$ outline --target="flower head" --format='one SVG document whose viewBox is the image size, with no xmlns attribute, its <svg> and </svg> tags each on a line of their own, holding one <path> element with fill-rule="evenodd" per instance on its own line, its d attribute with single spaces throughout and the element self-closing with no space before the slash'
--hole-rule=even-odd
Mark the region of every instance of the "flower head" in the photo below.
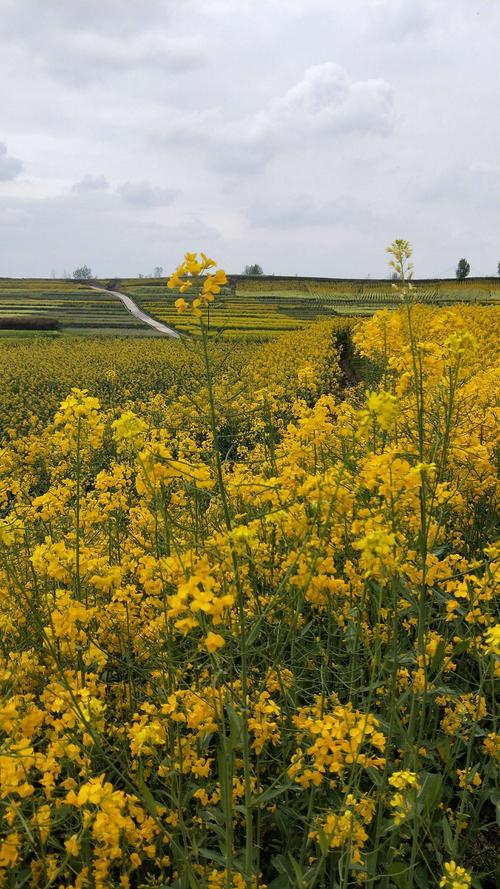
<svg viewBox="0 0 500 889">
<path fill-rule="evenodd" d="M 201 253 L 198 259 L 198 253 L 187 252 L 184 257 L 184 261 L 172 274 L 167 283 L 168 289 L 177 289 L 182 294 L 195 285 L 196 294 L 190 305 L 185 299 L 179 298 L 174 302 L 178 313 L 185 313 L 190 306 L 195 317 L 200 319 L 203 315 L 203 309 L 213 302 L 216 295 L 220 293 L 221 287 L 227 284 L 227 277 L 223 268 L 209 274 L 208 269 L 216 267 L 216 261 Z"/>
<path fill-rule="evenodd" d="M 453 860 L 444 864 L 444 869 L 445 873 L 441 879 L 439 886 L 443 889 L 468 889 L 471 885 L 472 879 L 470 874 L 462 867 L 457 865 Z"/>
</svg>

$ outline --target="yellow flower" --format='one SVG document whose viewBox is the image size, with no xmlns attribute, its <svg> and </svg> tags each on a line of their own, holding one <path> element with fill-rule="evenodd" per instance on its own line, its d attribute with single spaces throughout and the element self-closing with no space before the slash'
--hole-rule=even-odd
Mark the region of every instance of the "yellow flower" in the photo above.
<svg viewBox="0 0 500 889">
<path fill-rule="evenodd" d="M 74 834 L 67 840 L 66 840 L 64 844 L 67 852 L 74 857 L 78 856 L 80 849 L 78 839 L 76 834 Z"/>
<path fill-rule="evenodd" d="M 170 289 L 177 289 L 181 287 L 183 283 L 183 281 L 179 273 L 179 268 L 170 277 L 167 282 L 167 287 Z"/>
<path fill-rule="evenodd" d="M 472 876 L 462 867 L 457 865 L 453 860 L 444 864 L 444 869 L 445 873 L 441 879 L 439 886 L 443 889 L 467 889 L 471 886 L 472 880 Z"/>
<path fill-rule="evenodd" d="M 174 304 L 176 309 L 178 313 L 183 313 L 188 309 L 189 305 L 184 298 L 180 298 L 176 300 Z"/>
<path fill-rule="evenodd" d="M 390 393 L 385 391 L 369 391 L 367 394 L 366 406 L 370 414 L 375 416 L 381 429 L 385 431 L 389 431 L 398 415 L 399 409 L 398 399 Z"/>
<path fill-rule="evenodd" d="M 224 271 L 220 268 L 215 274 L 206 276 L 203 286 L 203 294 L 208 299 L 212 296 L 218 294 L 220 291 L 221 286 L 227 283 L 227 277 Z"/>
<path fill-rule="evenodd" d="M 20 835 L 15 831 L 14 833 L 8 834 L 0 844 L 0 868 L 10 868 L 17 864 L 20 859 L 19 853 L 20 845 Z"/>
<path fill-rule="evenodd" d="M 485 634 L 485 640 L 484 649 L 487 654 L 492 654 L 496 656 L 500 656 L 500 624 L 498 623 L 490 627 L 489 627 Z"/>
<path fill-rule="evenodd" d="M 404 789 L 412 787 L 419 787 L 416 773 L 406 770 L 403 771 L 395 772 L 388 779 L 390 785 L 400 789 Z"/>
<path fill-rule="evenodd" d="M 118 443 L 125 442 L 133 442 L 138 444 L 143 441 L 147 426 L 145 422 L 132 411 L 125 411 L 111 424 L 114 431 L 114 438 Z"/>
<path fill-rule="evenodd" d="M 226 644 L 224 639 L 221 635 L 211 632 L 209 632 L 205 638 L 204 641 L 205 648 L 211 653 L 212 653 L 223 647 Z"/>
</svg>

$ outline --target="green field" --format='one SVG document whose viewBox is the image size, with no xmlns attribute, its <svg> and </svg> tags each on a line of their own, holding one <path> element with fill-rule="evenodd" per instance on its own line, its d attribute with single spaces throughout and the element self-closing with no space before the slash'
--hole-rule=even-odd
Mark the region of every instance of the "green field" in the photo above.
<svg viewBox="0 0 500 889">
<path fill-rule="evenodd" d="M 148 328 L 132 317 L 115 295 L 96 291 L 85 285 L 65 281 L 40 279 L 0 279 L 0 317 L 11 317 L 42 316 L 57 319 L 63 332 L 78 334 L 94 333 L 105 334 L 148 334 Z M 13 331 L 1 330 L 0 336 L 12 335 Z M 33 332 L 24 330 L 25 336 Z"/>
<path fill-rule="evenodd" d="M 346 280 L 311 278 L 229 276 L 229 282 L 210 309 L 210 323 L 214 331 L 223 330 L 226 336 L 244 335 L 254 337 L 293 330 L 320 319 L 340 315 L 370 315 L 379 309 L 395 307 L 400 303 L 398 294 L 389 280 Z M 179 295 L 178 291 L 166 289 L 164 280 L 127 279 L 122 281 L 121 290 L 129 295 L 150 315 L 185 332 L 196 329 L 196 320 L 190 314 L 178 315 L 174 304 Z M 486 304 L 500 300 L 500 279 L 483 279 L 424 281 L 415 283 L 417 300 L 443 305 L 459 302 L 469 302 Z"/>
<path fill-rule="evenodd" d="M 262 338 L 296 329 L 320 319 L 335 316 L 372 315 L 377 309 L 397 307 L 400 298 L 389 280 L 369 280 L 309 278 L 264 276 L 257 278 L 229 275 L 229 283 L 222 290 L 210 310 L 210 325 L 213 333 L 223 332 L 226 337 Z M 0 279 L 0 317 L 48 316 L 59 320 L 62 333 L 76 335 L 160 335 L 131 316 L 114 293 L 99 292 L 86 285 L 68 281 L 40 279 Z M 166 279 L 123 279 L 119 288 L 151 316 L 186 333 L 196 329 L 196 321 L 191 314 L 179 315 L 174 304 L 180 293 L 166 288 Z M 452 279 L 414 282 L 416 300 L 442 305 L 463 302 L 486 304 L 497 302 L 500 297 L 500 278 L 477 278 L 458 281 Z M 15 335 L 16 331 L 0 331 L 0 336 Z"/>
</svg>

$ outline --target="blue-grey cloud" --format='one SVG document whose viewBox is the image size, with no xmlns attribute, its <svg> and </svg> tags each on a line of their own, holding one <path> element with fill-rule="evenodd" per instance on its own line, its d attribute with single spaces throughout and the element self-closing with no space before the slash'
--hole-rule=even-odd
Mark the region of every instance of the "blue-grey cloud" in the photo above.
<svg viewBox="0 0 500 889">
<path fill-rule="evenodd" d="M 176 189 L 155 186 L 145 180 L 141 182 L 128 182 L 119 186 L 117 190 L 124 200 L 129 203 L 141 207 L 158 207 L 167 206 L 171 204 L 175 198 L 177 193 Z"/>
<path fill-rule="evenodd" d="M 74 183 L 71 190 L 77 193 L 99 192 L 108 190 L 109 183 L 105 176 L 99 175 L 94 176 L 89 173 L 81 178 L 78 182 Z"/>
<path fill-rule="evenodd" d="M 3 143 L 0 142 L 0 181 L 7 181 L 15 179 L 23 169 L 23 163 L 18 159 L 9 155 L 7 151 L 7 146 Z"/>
<path fill-rule="evenodd" d="M 281 200 L 262 200 L 251 204 L 247 212 L 247 217 L 253 226 L 272 229 L 308 229 L 312 227 L 331 228 L 349 228 L 354 227 L 360 231 L 372 228 L 377 219 L 371 208 L 359 202 L 348 195 L 341 195 L 337 198 L 326 201 L 314 198 L 306 194 L 297 194 Z"/>
</svg>

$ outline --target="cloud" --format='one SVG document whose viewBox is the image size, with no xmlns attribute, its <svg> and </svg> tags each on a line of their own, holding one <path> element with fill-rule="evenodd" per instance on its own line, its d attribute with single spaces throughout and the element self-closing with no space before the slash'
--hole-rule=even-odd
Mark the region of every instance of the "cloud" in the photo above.
<svg viewBox="0 0 500 889">
<path fill-rule="evenodd" d="M 261 4 L 249 0 L 50 0 L 40 16 L 40 0 L 1 0 L 3 45 L 0 57 L 0 80 L 11 85 L 2 97 L 2 138 L 10 150 L 0 152 L 1 175 L 18 178 L 1 183 L 3 228 L 0 240 L 0 266 L 20 275 L 49 273 L 54 266 L 72 268 L 86 260 L 101 273 L 132 274 L 158 265 L 173 268 L 187 248 L 211 252 L 229 269 L 241 269 L 254 256 L 267 270 L 329 275 L 386 274 L 385 246 L 400 232 L 414 241 L 417 273 L 430 276 L 455 269 L 457 255 L 466 250 L 474 270 L 489 272 L 498 262 L 498 145 L 500 141 L 496 37 L 500 23 L 500 3 L 484 0 L 445 0 L 271 0 Z M 29 176 L 20 172 L 20 157 Z"/>
<path fill-rule="evenodd" d="M 252 204 L 247 211 L 247 217 L 252 225 L 265 228 L 290 229 L 316 227 L 326 228 L 341 227 L 353 227 L 359 229 L 369 228 L 375 223 L 375 217 L 370 208 L 360 203 L 351 196 L 343 195 L 331 200 L 317 202 L 310 195 L 299 194 L 285 199 L 275 199 L 271 197 L 264 201 L 260 201 Z"/>
<path fill-rule="evenodd" d="M 106 191 L 109 186 L 108 180 L 104 176 L 100 175 L 94 176 L 87 174 L 72 186 L 71 190 L 76 193 L 84 193 Z"/>
<path fill-rule="evenodd" d="M 156 207 L 167 206 L 172 203 L 178 193 L 175 189 L 165 188 L 152 185 L 146 181 L 140 182 L 127 182 L 118 187 L 117 191 L 125 201 L 131 204 L 142 207 Z"/>
<path fill-rule="evenodd" d="M 8 207 L 0 211 L 0 261 L 3 275 L 47 275 L 53 267 L 61 276 L 64 269 L 71 270 L 85 262 L 101 275 L 133 275 L 150 270 L 156 265 L 163 265 L 166 270 L 175 268 L 186 249 L 192 245 L 194 249 L 205 249 L 210 253 L 220 252 L 220 234 L 216 226 L 207 223 L 195 212 L 162 210 L 158 216 L 143 218 L 132 205 L 126 206 L 116 192 L 110 190 L 94 196 L 70 192 L 55 198 L 37 199 L 11 198 Z"/>
<path fill-rule="evenodd" d="M 10 181 L 16 178 L 22 170 L 23 166 L 22 162 L 18 159 L 9 155 L 5 143 L 0 143 L 0 181 Z"/>
<path fill-rule="evenodd" d="M 278 132 L 285 126 L 288 134 L 299 140 L 305 136 L 334 135 L 356 132 L 372 132 L 384 135 L 390 131 L 393 121 L 393 96 L 389 84 L 382 80 L 353 81 L 340 65 L 330 62 L 307 68 L 301 81 L 293 87 L 281 98 L 274 101 L 268 113 L 269 127 Z"/>
<path fill-rule="evenodd" d="M 432 26 L 433 20 L 428 0 L 374 0 L 369 10 L 367 19 L 368 31 L 374 39 L 386 43 L 399 43 L 410 40 L 421 40 Z"/>
<path fill-rule="evenodd" d="M 382 79 L 352 80 L 341 66 L 332 61 L 307 68 L 299 82 L 282 95 L 272 100 L 266 109 L 229 123 L 213 131 L 211 167 L 231 173 L 252 173 L 262 169 L 276 153 L 314 143 L 318 139 L 325 141 L 354 134 L 389 135 L 394 121 L 394 107 L 393 92 L 389 84 Z"/>
<path fill-rule="evenodd" d="M 121 39 L 114 35 L 105 35 L 89 31 L 77 32 L 69 35 L 57 52 L 45 55 L 43 64 L 52 75 L 69 83 L 74 87 L 81 88 L 93 81 L 103 81 L 103 76 L 124 75 L 136 72 L 142 77 L 151 69 L 167 73 L 171 76 L 191 71 L 206 64 L 204 49 L 199 42 L 192 40 L 175 40 L 165 33 L 159 32 L 148 32 L 137 35 L 126 35 Z"/>
<path fill-rule="evenodd" d="M 6 226 L 10 227 L 15 226 L 21 226 L 27 223 L 30 219 L 30 213 L 26 210 L 19 207 L 2 207 L 0 210 L 0 226 Z"/>
<path fill-rule="evenodd" d="M 500 165 L 477 162 L 470 164 L 450 163 L 443 169 L 437 170 L 428 176 L 424 185 L 417 190 L 416 197 L 422 203 L 463 205 L 473 209 L 489 208 L 494 209 L 500 205 Z"/>
</svg>

